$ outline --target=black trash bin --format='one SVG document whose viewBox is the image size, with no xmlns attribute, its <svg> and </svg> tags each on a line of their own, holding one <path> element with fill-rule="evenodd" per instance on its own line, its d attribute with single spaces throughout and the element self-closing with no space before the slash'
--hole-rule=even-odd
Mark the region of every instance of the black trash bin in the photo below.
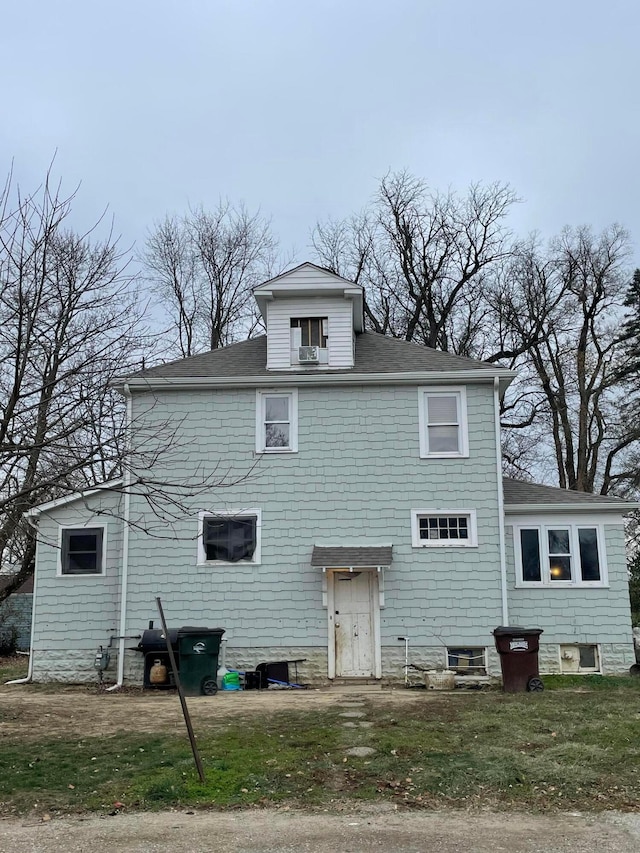
<svg viewBox="0 0 640 853">
<path fill-rule="evenodd" d="M 538 654 L 539 650 L 539 638 L 543 629 L 530 629 L 518 627 L 498 627 L 493 632 L 496 648 L 500 656 L 504 692 L 512 693 L 529 691 L 536 692 L 544 689 L 543 683 L 539 676 Z"/>
<path fill-rule="evenodd" d="M 183 688 L 184 694 L 188 696 L 213 695 L 217 692 L 217 674 L 220 645 L 224 629 L 217 628 L 183 627 L 178 630 L 178 646 L 180 662 L 179 667 L 180 680 Z"/>
</svg>

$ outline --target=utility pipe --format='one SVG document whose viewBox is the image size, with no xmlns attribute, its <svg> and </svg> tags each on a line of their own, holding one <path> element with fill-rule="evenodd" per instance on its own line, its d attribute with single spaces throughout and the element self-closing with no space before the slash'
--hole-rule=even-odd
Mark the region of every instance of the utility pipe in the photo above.
<svg viewBox="0 0 640 853">
<path fill-rule="evenodd" d="M 409 638 L 405 636 L 406 637 L 398 637 L 397 640 L 399 641 L 403 641 L 405 645 L 405 654 L 404 677 L 405 687 L 409 686 L 408 685 L 408 669 L 409 667 L 408 658 Z"/>
<path fill-rule="evenodd" d="M 499 377 L 494 377 L 494 411 L 496 454 L 497 487 L 499 522 L 499 540 L 501 587 L 502 617 L 502 625 L 509 626 L 506 559 L 504 502 L 502 470 L 500 412 Z"/>
<path fill-rule="evenodd" d="M 123 393 L 127 401 L 126 424 L 126 447 L 125 464 L 123 474 L 124 503 L 123 522 L 122 565 L 120 615 L 118 655 L 117 683 L 106 689 L 108 693 L 122 688 L 124 679 L 124 667 L 128 581 L 129 543 L 130 517 L 130 494 L 131 474 L 129 466 L 129 457 L 131 438 L 132 410 L 132 396 L 128 385 L 126 382 L 123 387 Z"/>
</svg>

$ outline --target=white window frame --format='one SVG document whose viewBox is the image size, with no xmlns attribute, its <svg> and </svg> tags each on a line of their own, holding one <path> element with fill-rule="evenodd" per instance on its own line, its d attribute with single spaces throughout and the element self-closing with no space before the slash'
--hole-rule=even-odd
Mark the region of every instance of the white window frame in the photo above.
<svg viewBox="0 0 640 853">
<path fill-rule="evenodd" d="M 517 588 L 558 588 L 562 589 L 573 588 L 605 588 L 609 587 L 606 554 L 604 528 L 602 522 L 587 518 L 555 518 L 546 522 L 539 518 L 530 522 L 519 520 L 513 523 L 513 535 Z M 549 530 L 569 530 L 572 580 L 551 580 L 550 573 L 548 535 Z M 600 570 L 600 581 L 582 581 L 578 533 L 580 529 L 595 529 Z M 524 581 L 520 533 L 522 529 L 537 530 L 540 549 L 541 581 Z"/>
<path fill-rule="evenodd" d="M 97 578 L 106 576 L 106 566 L 107 546 L 108 526 L 106 521 L 92 521 L 82 524 L 69 524 L 59 525 L 58 532 L 58 555 L 56 573 L 56 577 L 67 578 Z M 102 540 L 101 571 L 88 573 L 67 573 L 63 572 L 63 531 L 68 530 L 80 531 L 97 528 L 102 528 Z"/>
<path fill-rule="evenodd" d="M 420 458 L 469 458 L 468 432 L 467 401 L 465 386 L 430 386 L 418 388 L 418 399 L 420 454 Z M 459 446 L 457 451 L 441 452 L 430 452 L 429 444 L 428 398 L 431 396 L 455 396 L 457 409 Z"/>
<path fill-rule="evenodd" d="M 427 509 L 411 509 L 411 518 L 412 547 L 417 548 L 469 548 L 478 546 L 476 510 L 472 509 Z M 420 533 L 419 522 L 421 518 L 430 517 L 463 517 L 467 517 L 469 536 L 467 540 L 442 540 L 420 539 Z"/>
<path fill-rule="evenodd" d="M 559 670 L 562 675 L 584 675 L 603 674 L 601 647 L 599 643 L 560 643 L 558 647 Z M 588 667 L 581 668 L 579 664 L 577 671 L 571 671 L 563 666 L 563 649 L 569 647 L 574 647 L 579 649 L 582 646 L 589 646 L 595 648 L 596 656 L 596 660 L 598 665 L 596 668 Z"/>
<path fill-rule="evenodd" d="M 284 390 L 273 389 L 271 390 L 257 390 L 256 395 L 256 454 L 286 454 L 298 452 L 298 389 Z M 286 397 L 289 401 L 289 433 L 290 443 L 288 447 L 266 447 L 265 425 L 266 415 L 266 400 L 270 397 Z"/>
<path fill-rule="evenodd" d="M 197 566 L 214 566 L 218 565 L 231 566 L 252 566 L 261 564 L 261 544 L 262 510 L 257 508 L 245 508 L 237 510 L 200 511 L 198 518 L 197 553 Z M 251 560 L 241 561 L 207 560 L 206 551 L 203 540 L 204 518 L 232 517 L 252 516 L 256 518 L 256 546 Z"/>
</svg>

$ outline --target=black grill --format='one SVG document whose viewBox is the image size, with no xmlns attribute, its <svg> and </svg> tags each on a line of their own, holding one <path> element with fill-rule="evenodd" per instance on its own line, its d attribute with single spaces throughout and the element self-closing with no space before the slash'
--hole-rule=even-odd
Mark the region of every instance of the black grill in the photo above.
<svg viewBox="0 0 640 853">
<path fill-rule="evenodd" d="M 155 652 L 167 652 L 167 646 L 165 636 L 163 631 L 159 629 L 148 629 L 143 631 L 141 638 L 138 644 L 138 650 L 145 654 Z M 178 636 L 180 629 L 169 629 L 169 635 L 170 645 L 175 653 L 178 649 Z"/>
</svg>

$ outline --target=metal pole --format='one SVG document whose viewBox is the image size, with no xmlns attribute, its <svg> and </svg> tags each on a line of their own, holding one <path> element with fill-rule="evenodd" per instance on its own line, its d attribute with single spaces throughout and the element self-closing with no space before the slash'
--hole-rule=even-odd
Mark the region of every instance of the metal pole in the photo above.
<svg viewBox="0 0 640 853">
<path fill-rule="evenodd" d="M 178 668 L 176 664 L 174 652 L 172 647 L 160 597 L 156 597 L 156 601 L 162 624 L 166 644 L 177 689 L 181 704 L 183 713 L 196 766 L 201 783 L 205 783 L 205 777 L 202 764 L 197 747 L 188 709 L 179 676 Z"/>
<path fill-rule="evenodd" d="M 408 661 L 408 657 L 409 637 L 397 637 L 398 641 L 404 641 L 405 647 L 405 657 L 404 676 L 405 688 L 408 684 L 408 670 L 409 666 Z"/>
</svg>

